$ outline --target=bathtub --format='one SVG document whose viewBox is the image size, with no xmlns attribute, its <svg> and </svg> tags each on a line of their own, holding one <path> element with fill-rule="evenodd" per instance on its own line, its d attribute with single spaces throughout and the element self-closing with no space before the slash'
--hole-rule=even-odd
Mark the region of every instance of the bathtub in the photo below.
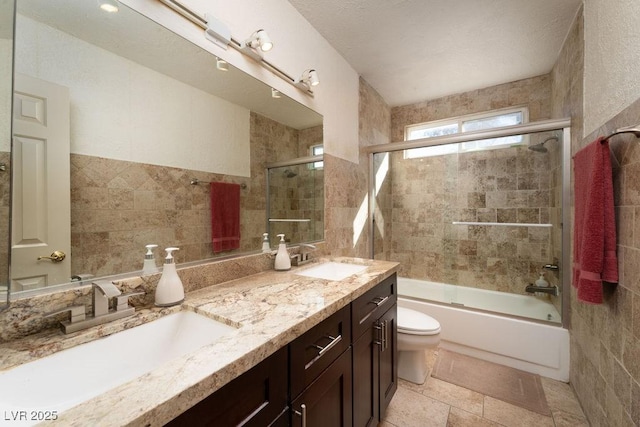
<svg viewBox="0 0 640 427">
<path fill-rule="evenodd" d="M 471 356 L 512 367 L 561 381 L 569 382 L 569 332 L 560 325 L 560 315 L 552 304 L 542 299 L 531 296 L 511 294 L 398 277 L 398 305 L 425 313 L 437 319 L 441 325 L 441 342 L 440 347 Z M 535 320 L 528 320 L 509 316 L 527 317 Z M 501 312 L 506 314 L 494 314 L 487 311 Z"/>
</svg>

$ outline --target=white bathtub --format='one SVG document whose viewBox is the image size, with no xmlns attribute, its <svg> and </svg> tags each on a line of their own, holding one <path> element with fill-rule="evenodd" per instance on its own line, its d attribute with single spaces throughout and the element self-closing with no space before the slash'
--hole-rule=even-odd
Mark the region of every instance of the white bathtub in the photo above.
<svg viewBox="0 0 640 427">
<path fill-rule="evenodd" d="M 509 317 L 509 315 L 522 316 L 547 321 L 560 322 L 560 315 L 552 304 L 532 296 L 516 295 L 404 278 L 399 277 L 398 282 L 399 305 L 425 313 L 437 319 L 441 325 L 441 342 L 440 347 L 562 381 L 569 381 L 569 332 L 561 326 Z M 464 307 L 507 313 L 504 315 L 468 310 Z M 436 303 L 430 301 L 441 301 Z"/>
</svg>

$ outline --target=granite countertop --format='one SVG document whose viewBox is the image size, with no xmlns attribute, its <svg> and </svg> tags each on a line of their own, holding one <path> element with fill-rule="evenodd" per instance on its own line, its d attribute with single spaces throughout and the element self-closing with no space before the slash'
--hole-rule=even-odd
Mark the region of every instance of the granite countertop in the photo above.
<svg viewBox="0 0 640 427">
<path fill-rule="evenodd" d="M 397 270 L 398 263 L 354 258 L 337 258 L 330 261 L 367 265 L 367 270 L 340 281 L 331 281 L 300 276 L 294 273 L 313 266 L 317 263 L 296 267 L 286 272 L 269 271 L 201 289 L 187 294 L 184 302 L 179 306 L 166 309 L 141 309 L 135 316 L 65 336 L 59 332 L 48 331 L 0 346 L 0 369 L 6 369 L 65 348 L 128 328 L 176 311 L 191 310 L 232 326 L 238 329 L 213 343 L 172 361 L 138 378 L 61 413 L 56 421 L 42 424 L 121 426 L 161 426 L 260 362 L 388 277 Z"/>
</svg>

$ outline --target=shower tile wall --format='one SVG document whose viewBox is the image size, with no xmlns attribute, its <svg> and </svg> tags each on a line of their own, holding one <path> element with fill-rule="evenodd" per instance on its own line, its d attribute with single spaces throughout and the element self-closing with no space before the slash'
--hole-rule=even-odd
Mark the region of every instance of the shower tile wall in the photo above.
<svg viewBox="0 0 640 427">
<path fill-rule="evenodd" d="M 430 280 L 522 294 L 526 285 L 536 279 L 542 265 L 554 261 L 553 237 L 548 228 L 451 225 L 452 221 L 551 223 L 558 214 L 553 208 L 556 198 L 558 157 L 553 153 L 536 153 L 521 147 L 463 154 L 404 160 L 402 151 L 390 154 L 390 186 L 383 185 L 378 195 L 378 206 L 383 216 L 390 219 L 392 229 L 376 237 L 376 256 L 402 262 L 400 275 Z M 393 108 L 391 112 L 393 141 L 402 141 L 406 125 L 502 108 L 528 105 L 530 122 L 550 118 L 550 75 L 532 78 L 407 106 Z M 549 137 L 550 133 L 531 136 L 530 144 L 537 143 Z M 391 201 L 383 195 L 391 193 Z"/>
<path fill-rule="evenodd" d="M 209 188 L 207 184 L 190 185 L 190 180 L 195 177 L 202 181 L 216 181 L 245 183 L 247 188 L 241 190 L 241 242 L 239 252 L 258 250 L 261 245 L 261 236 L 265 230 L 266 198 L 265 163 L 295 157 L 298 152 L 298 131 L 256 114 L 252 113 L 250 150 L 251 158 L 251 177 L 241 177 L 71 154 L 71 172 L 72 274 L 92 273 L 99 276 L 140 269 L 145 244 L 156 243 L 161 247 L 178 246 L 181 250 L 175 255 L 179 263 L 212 257 Z M 317 129 L 307 134 L 317 135 Z"/>
<path fill-rule="evenodd" d="M 310 219 L 310 222 L 298 223 L 270 223 L 270 240 L 272 246 L 276 246 L 278 242 L 276 235 L 281 233 L 285 234 L 287 241 L 296 242 L 322 240 L 324 231 L 324 169 L 311 169 L 306 164 L 272 169 L 270 179 L 270 218 Z M 272 153 L 268 153 L 268 162 L 309 156 L 311 146 L 323 143 L 323 134 L 322 125 L 298 131 L 283 126 L 273 122 L 267 125 L 263 125 L 269 119 L 256 115 L 256 121 L 255 128 L 260 130 L 261 137 L 270 142 Z M 277 146 L 272 146 L 275 142 L 284 140 L 288 142 Z M 284 171 L 290 171 L 289 176 Z"/>
<path fill-rule="evenodd" d="M 550 223 L 550 195 L 549 155 L 535 152 L 520 147 L 482 151 L 473 153 L 404 160 L 402 151 L 391 154 L 392 210 L 391 259 L 401 262 L 400 274 L 408 277 L 514 293 L 524 293 L 524 287 L 536 278 L 541 266 L 549 261 L 551 245 L 549 228 L 527 227 L 453 225 L 451 222 Z"/>
</svg>

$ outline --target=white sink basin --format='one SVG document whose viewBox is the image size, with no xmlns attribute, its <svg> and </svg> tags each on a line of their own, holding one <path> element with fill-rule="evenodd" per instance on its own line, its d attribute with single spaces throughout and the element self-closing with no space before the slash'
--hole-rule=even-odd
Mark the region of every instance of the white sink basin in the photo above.
<svg viewBox="0 0 640 427">
<path fill-rule="evenodd" d="M 331 262 L 327 262 L 322 264 L 297 272 L 295 274 L 308 277 L 337 281 L 342 280 L 354 274 L 360 273 L 368 268 L 368 266 L 345 263 Z"/>
<path fill-rule="evenodd" d="M 233 332 L 234 328 L 193 312 L 182 311 L 115 334 L 68 349 L 0 373 L 0 406 L 5 412 L 26 410 L 28 415 L 30 411 L 55 411 L 59 414 L 63 411 L 144 374 L 171 360 L 214 342 L 218 339 Z M 11 425 L 30 425 L 30 423 L 17 423 Z"/>
</svg>

